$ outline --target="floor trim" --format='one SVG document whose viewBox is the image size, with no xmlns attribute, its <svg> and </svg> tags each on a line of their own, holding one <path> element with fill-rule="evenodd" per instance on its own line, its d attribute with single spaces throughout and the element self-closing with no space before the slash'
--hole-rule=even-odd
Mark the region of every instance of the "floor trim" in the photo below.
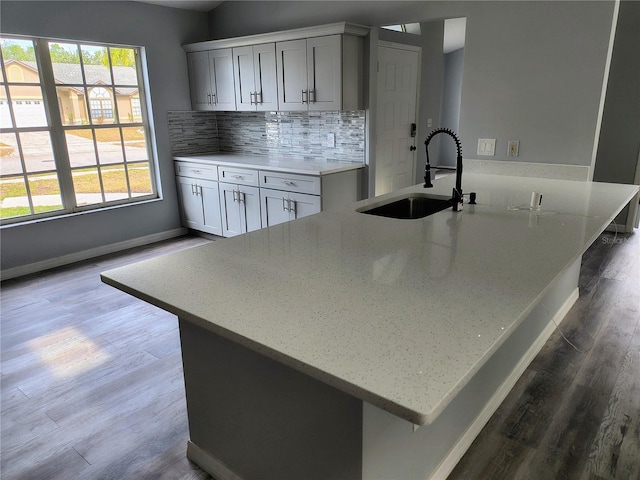
<svg viewBox="0 0 640 480">
<path fill-rule="evenodd" d="M 192 461 L 217 480 L 242 480 L 244 479 L 230 469 L 223 463 L 214 456 L 202 449 L 190 440 L 187 443 L 187 457 Z"/>
<path fill-rule="evenodd" d="M 0 272 L 0 277 L 2 281 L 58 267 L 104 255 L 169 239 L 181 236 L 187 234 L 187 229 L 183 228 L 178 228 L 149 235 L 85 250 L 54 258 L 6 269 Z"/>
</svg>

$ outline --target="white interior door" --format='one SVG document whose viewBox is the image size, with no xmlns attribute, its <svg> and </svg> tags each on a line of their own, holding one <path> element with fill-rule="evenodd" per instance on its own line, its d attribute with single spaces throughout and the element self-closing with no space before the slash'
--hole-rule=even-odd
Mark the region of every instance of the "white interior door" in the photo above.
<svg viewBox="0 0 640 480">
<path fill-rule="evenodd" d="M 375 192 L 376 196 L 415 184 L 415 170 L 416 156 L 415 137 L 411 137 L 411 125 L 417 122 L 417 90 L 419 71 L 420 52 L 417 47 L 398 45 L 390 46 L 386 44 L 378 47 L 378 82 L 376 127 Z"/>
</svg>

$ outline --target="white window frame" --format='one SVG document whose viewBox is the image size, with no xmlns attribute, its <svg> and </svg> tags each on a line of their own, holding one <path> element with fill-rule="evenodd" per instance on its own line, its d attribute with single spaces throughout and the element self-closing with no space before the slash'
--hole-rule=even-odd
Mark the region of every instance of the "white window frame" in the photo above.
<svg viewBox="0 0 640 480">
<path fill-rule="evenodd" d="M 147 90 L 147 83 L 143 73 L 146 69 L 144 65 L 144 47 L 130 45 L 101 43 L 79 40 L 65 40 L 1 33 L 0 37 L 4 40 L 21 40 L 34 41 L 35 55 L 42 90 L 44 107 L 48 125 L 44 127 L 17 127 L 9 87 L 17 85 L 7 77 L 4 61 L 0 62 L 13 128 L 2 128 L 1 133 L 24 133 L 50 131 L 51 139 L 63 208 L 58 210 L 1 219 L 1 226 L 13 225 L 50 217 L 59 217 L 71 214 L 120 206 L 134 205 L 143 202 L 160 198 L 160 194 L 157 179 L 158 165 L 154 146 L 155 142 L 154 133 L 151 128 L 151 105 Z M 111 108 L 114 120 L 118 118 L 120 122 L 101 125 L 93 121 L 92 117 L 90 101 L 86 102 L 88 125 L 65 125 L 60 117 L 55 78 L 49 50 L 49 43 L 64 43 L 98 47 L 134 49 L 136 57 L 137 86 L 141 110 L 141 121 L 123 121 L 118 112 L 117 100 L 110 95 Z M 123 148 L 123 167 L 148 163 L 150 180 L 152 193 L 137 196 L 131 190 L 128 174 L 126 177 L 128 198 L 107 201 L 100 174 L 101 167 L 112 168 L 113 164 L 96 165 L 102 193 L 102 202 L 85 205 L 78 205 L 74 189 L 72 171 L 79 168 L 71 166 L 66 140 L 65 131 L 85 129 L 91 131 L 95 131 L 101 128 L 134 128 L 143 129 L 147 152 L 147 161 L 135 160 L 127 161 L 124 146 L 124 138 L 120 129 Z M 80 54 L 80 65 L 84 83 L 76 85 L 84 89 L 86 99 L 90 100 L 88 90 L 102 86 L 86 83 L 82 59 Z M 19 156 L 22 163 L 29 204 L 33 210 L 32 196 L 26 179 L 29 174 L 24 167 L 24 157 L 20 148 Z M 94 146 L 97 152 L 98 145 L 94 132 L 93 137 Z M 107 86 L 107 92 L 115 92 L 114 86 Z M 20 174 L 8 174 L 1 177 L 14 177 Z M 113 67 L 109 61 L 110 72 L 113 79 Z M 91 165 L 83 168 L 93 168 Z"/>
</svg>

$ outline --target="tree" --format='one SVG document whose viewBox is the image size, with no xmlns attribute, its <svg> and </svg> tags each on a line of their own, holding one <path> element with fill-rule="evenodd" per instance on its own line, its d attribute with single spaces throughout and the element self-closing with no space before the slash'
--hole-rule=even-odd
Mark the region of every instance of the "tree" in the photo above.
<svg viewBox="0 0 640 480">
<path fill-rule="evenodd" d="M 115 66 L 124 66 L 135 67 L 135 57 L 133 49 L 125 48 L 116 48 L 112 47 L 110 50 L 112 64 Z M 105 62 L 105 67 L 109 64 Z M 106 61 L 106 54 L 104 60 Z"/>
<path fill-rule="evenodd" d="M 34 49 L 33 44 L 26 48 L 19 44 L 6 40 L 1 41 L 2 53 L 5 61 L 13 59 L 13 60 L 28 61 L 35 61 L 35 53 Z"/>
<path fill-rule="evenodd" d="M 49 50 L 52 63 L 79 64 L 79 60 L 77 50 L 75 52 L 66 49 L 58 44 L 50 44 Z"/>
</svg>

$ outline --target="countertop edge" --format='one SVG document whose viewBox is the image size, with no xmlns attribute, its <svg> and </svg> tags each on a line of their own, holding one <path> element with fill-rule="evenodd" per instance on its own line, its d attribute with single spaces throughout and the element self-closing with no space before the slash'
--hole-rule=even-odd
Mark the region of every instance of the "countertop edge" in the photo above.
<svg viewBox="0 0 640 480">
<path fill-rule="evenodd" d="M 258 162 L 253 164 L 242 162 L 235 162 L 231 160 L 211 160 L 198 157 L 209 156 L 207 155 L 193 156 L 173 156 L 173 161 L 184 161 L 206 165 L 225 166 L 240 168 L 249 168 L 267 171 L 317 176 L 323 176 L 347 171 L 360 169 L 365 167 L 365 163 L 330 161 L 326 161 L 328 168 L 310 168 L 310 169 L 293 166 L 271 165 L 267 163 L 262 164 Z M 305 162 L 301 159 L 300 163 Z M 268 157 L 263 158 L 268 159 Z"/>
</svg>

